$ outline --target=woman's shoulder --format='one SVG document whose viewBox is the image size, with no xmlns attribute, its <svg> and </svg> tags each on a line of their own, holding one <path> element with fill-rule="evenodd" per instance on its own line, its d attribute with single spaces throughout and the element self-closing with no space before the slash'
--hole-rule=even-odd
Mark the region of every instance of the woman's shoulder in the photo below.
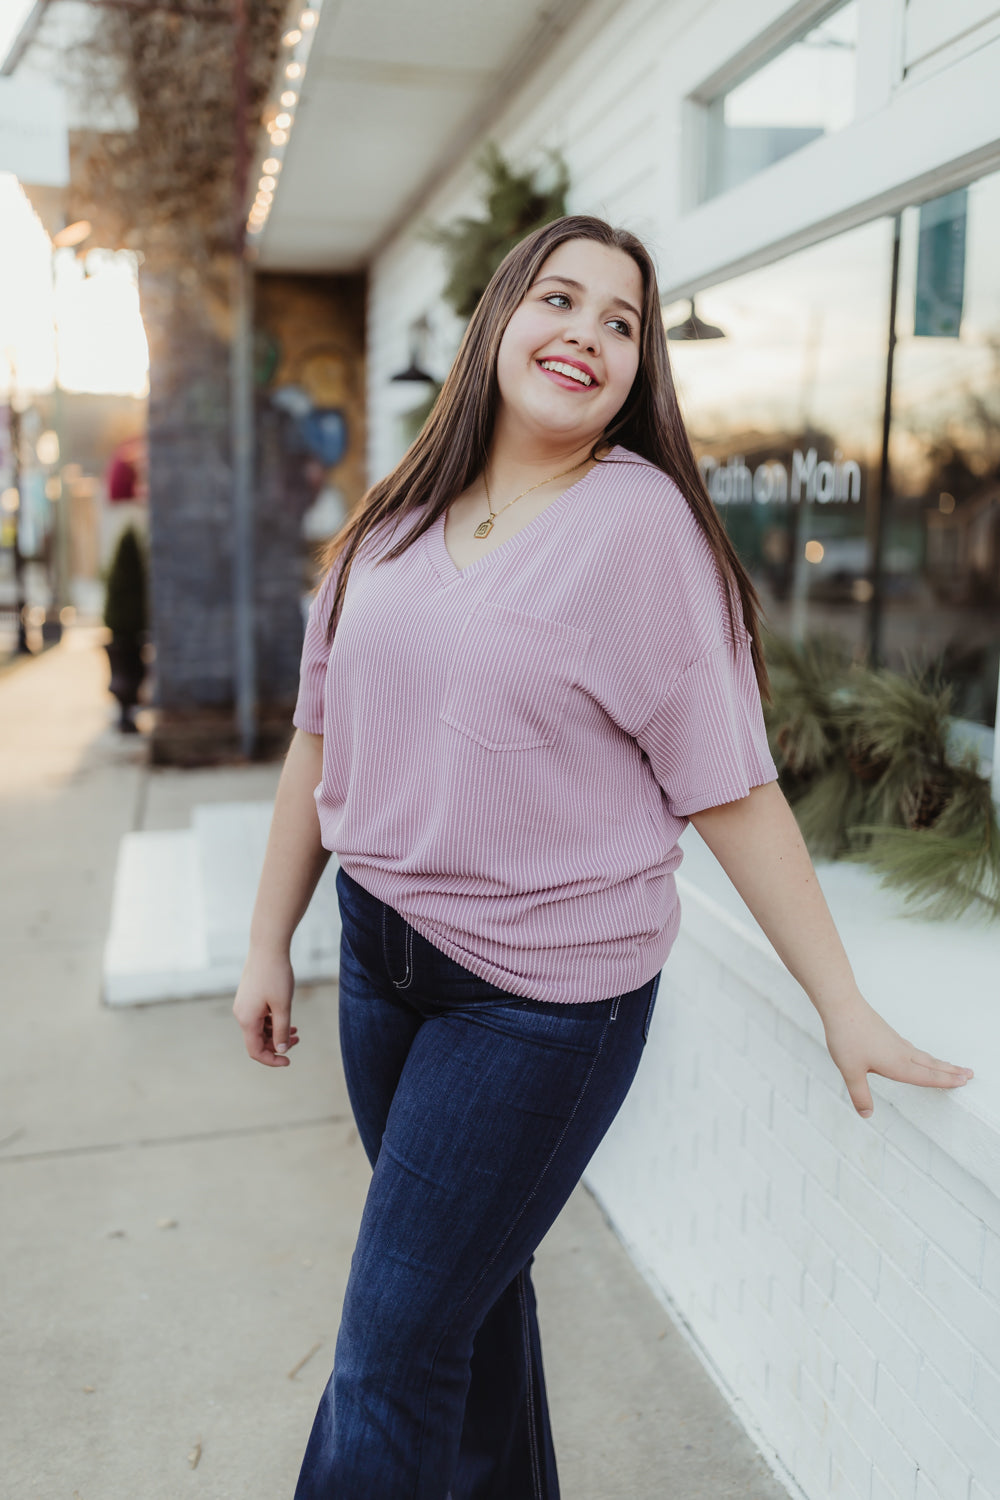
<svg viewBox="0 0 1000 1500">
<path fill-rule="evenodd" d="M 687 498 L 673 477 L 651 460 L 620 445 L 615 445 L 600 462 L 603 481 L 601 488 L 604 497 L 613 502 L 604 511 L 609 524 L 617 525 L 620 534 L 630 534 L 636 546 L 646 551 L 663 551 L 656 543 L 669 543 L 668 552 L 675 552 L 678 543 L 699 555 L 707 545 L 703 530 Z"/>
<path fill-rule="evenodd" d="M 650 460 L 619 445 L 605 457 L 610 488 L 602 491 L 606 503 L 598 508 L 600 517 L 593 540 L 615 601 L 614 617 L 632 647 L 647 636 L 653 649 L 665 638 L 681 642 L 692 659 L 713 648 L 727 628 L 728 616 L 725 587 L 719 565 L 702 523 L 675 479 Z"/>
</svg>

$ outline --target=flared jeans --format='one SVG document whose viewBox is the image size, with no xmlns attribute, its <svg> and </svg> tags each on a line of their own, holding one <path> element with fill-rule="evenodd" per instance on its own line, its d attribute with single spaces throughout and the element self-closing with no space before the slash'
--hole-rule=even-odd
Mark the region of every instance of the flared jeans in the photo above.
<svg viewBox="0 0 1000 1500">
<path fill-rule="evenodd" d="M 346 1291 L 332 1377 L 319 1403 L 294 1500 L 559 1500 L 530 1267 L 534 1251 L 567 1200 L 627 1093 L 644 1047 L 660 975 L 632 992 L 587 1004 L 545 1003 L 517 997 L 480 978 L 436 948 L 340 869 L 336 880 L 343 922 L 340 979 L 340 1035 L 350 1101 L 373 1172 Z"/>
</svg>

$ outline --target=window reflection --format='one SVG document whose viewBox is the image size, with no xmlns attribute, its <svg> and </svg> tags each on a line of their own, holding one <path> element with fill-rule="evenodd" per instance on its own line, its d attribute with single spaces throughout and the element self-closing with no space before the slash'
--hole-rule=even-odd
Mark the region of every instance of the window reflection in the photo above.
<svg viewBox="0 0 1000 1500">
<path fill-rule="evenodd" d="M 895 364 L 889 451 L 890 475 L 881 576 L 871 572 L 877 524 L 894 221 L 881 219 L 697 295 L 697 314 L 725 335 L 707 342 L 670 340 L 671 357 L 688 424 L 709 489 L 763 597 L 770 627 L 782 634 L 834 633 L 859 657 L 872 647 L 872 592 L 879 590 L 881 658 L 898 670 L 910 663 L 939 668 L 954 687 L 956 714 L 987 725 L 994 723 L 1000 648 L 1000 266 L 993 248 L 1000 240 L 1000 174 L 902 214 Z M 664 308 L 665 325 L 677 327 L 690 312 L 687 303 Z"/>
<path fill-rule="evenodd" d="M 995 175 L 903 214 L 891 448 L 893 497 L 888 530 L 895 545 L 911 553 L 923 609 L 891 605 L 885 615 L 885 644 L 890 656 L 937 657 L 958 693 L 957 713 L 980 722 L 993 723 L 1000 649 L 1000 268 L 995 251 L 1000 238 L 1000 176 Z"/>
<path fill-rule="evenodd" d="M 854 107 L 858 14 L 857 0 L 838 8 L 735 87 L 707 103 L 706 199 L 734 186 L 819 137 L 842 128 L 853 118 Z"/>
<path fill-rule="evenodd" d="M 874 492 L 878 479 L 889 299 L 888 277 L 892 236 L 891 223 L 883 219 L 698 295 L 698 314 L 722 329 L 726 337 L 704 344 L 670 341 L 671 357 L 689 428 L 710 492 L 761 592 L 772 629 L 796 635 L 818 630 L 835 631 L 858 655 L 865 650 Z M 682 303 L 664 311 L 666 325 L 676 324 Z M 889 566 L 901 567 L 904 560 L 893 553 Z"/>
</svg>

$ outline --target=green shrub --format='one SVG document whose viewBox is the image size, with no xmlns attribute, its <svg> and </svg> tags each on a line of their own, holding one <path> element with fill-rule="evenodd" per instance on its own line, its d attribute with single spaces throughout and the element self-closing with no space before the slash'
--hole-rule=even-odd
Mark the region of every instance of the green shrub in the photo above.
<svg viewBox="0 0 1000 1500">
<path fill-rule="evenodd" d="M 147 573 L 144 551 L 138 534 L 134 526 L 127 526 L 119 536 L 107 577 L 104 613 L 104 622 L 115 637 L 139 637 L 147 628 Z"/>
<path fill-rule="evenodd" d="M 926 916 L 952 917 L 972 908 L 1000 917 L 1000 833 L 989 781 L 982 775 L 975 754 L 949 754 L 951 690 L 939 680 L 915 672 L 897 673 L 850 660 L 836 641 L 813 639 L 798 645 L 770 636 L 765 645 L 774 697 L 766 710 L 769 740 L 782 784 L 809 847 L 816 857 L 864 860 L 879 872 L 884 883 L 904 892 L 906 903 Z"/>
<path fill-rule="evenodd" d="M 504 158 L 494 143 L 488 144 L 478 162 L 486 179 L 484 198 L 485 218 L 479 219 L 463 215 L 450 224 L 427 230 L 427 237 L 445 250 L 449 274 L 443 295 L 459 316 L 469 319 L 496 268 L 512 248 L 530 232 L 565 215 L 569 178 L 565 163 L 557 153 L 549 152 L 555 176 L 550 186 L 543 183 L 537 170 L 516 171 Z"/>
</svg>

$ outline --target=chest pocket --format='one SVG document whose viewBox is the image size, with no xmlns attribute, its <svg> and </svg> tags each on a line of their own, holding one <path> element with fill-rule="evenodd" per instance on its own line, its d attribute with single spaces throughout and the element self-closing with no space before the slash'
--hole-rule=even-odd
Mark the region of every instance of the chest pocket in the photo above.
<svg viewBox="0 0 1000 1500">
<path fill-rule="evenodd" d="M 440 719 L 490 751 L 522 750 L 545 747 L 554 743 L 591 638 L 590 631 L 524 614 L 499 604 L 483 604 L 472 613 L 459 632 L 450 662 Z"/>
</svg>

